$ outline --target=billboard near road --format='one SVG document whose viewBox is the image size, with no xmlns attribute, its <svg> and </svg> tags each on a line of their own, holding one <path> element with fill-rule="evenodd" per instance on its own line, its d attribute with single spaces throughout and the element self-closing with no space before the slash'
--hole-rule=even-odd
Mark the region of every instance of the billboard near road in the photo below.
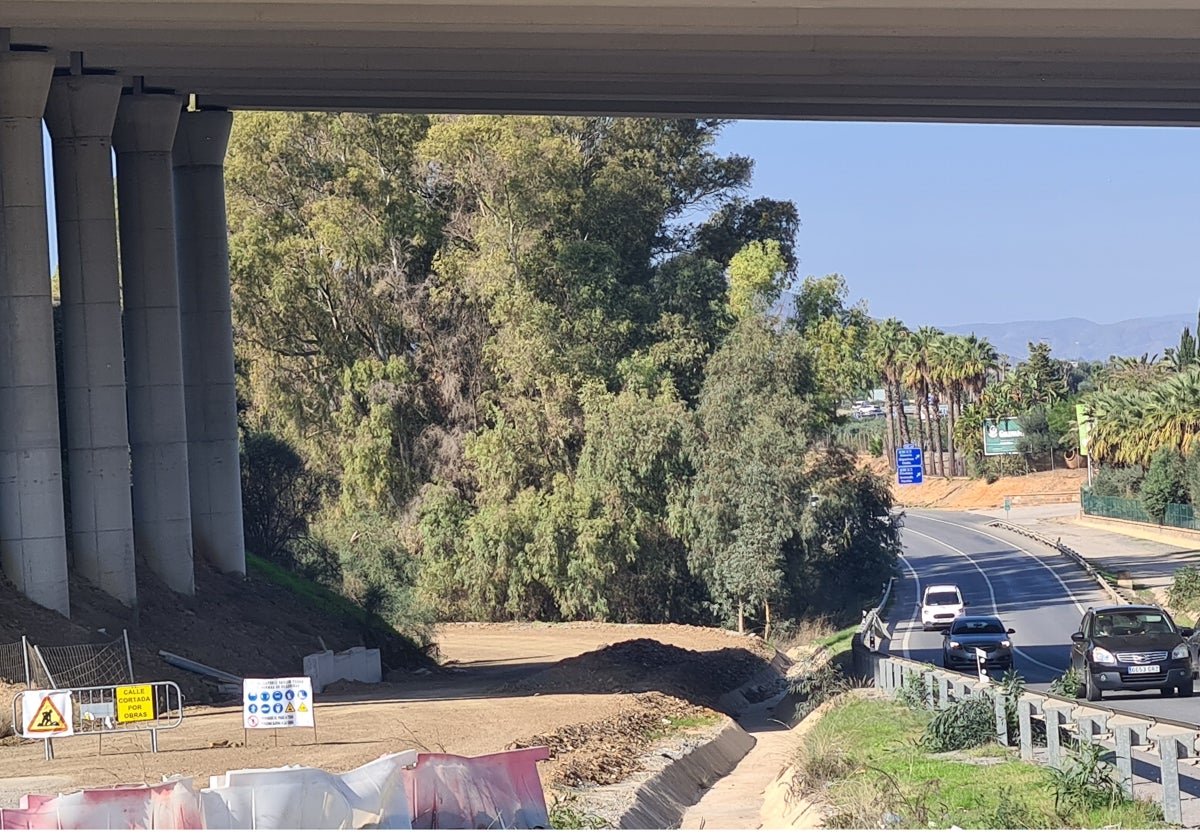
<svg viewBox="0 0 1200 840">
<path fill-rule="evenodd" d="M 984 421 L 983 429 L 984 456 L 1012 454 L 1018 453 L 1018 445 L 1020 440 L 1024 435 L 1017 418 L 1010 417 L 1006 418 L 989 418 Z"/>
<path fill-rule="evenodd" d="M 1087 457 L 1090 453 L 1089 447 L 1093 423 L 1086 406 L 1079 402 L 1076 406 L 1077 423 L 1079 438 L 1079 454 Z"/>
</svg>

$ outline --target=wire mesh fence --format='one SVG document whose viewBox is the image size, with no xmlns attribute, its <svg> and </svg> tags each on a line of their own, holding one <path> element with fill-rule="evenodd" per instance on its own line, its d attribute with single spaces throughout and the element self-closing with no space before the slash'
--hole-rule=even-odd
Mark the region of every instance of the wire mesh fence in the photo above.
<svg viewBox="0 0 1200 840">
<path fill-rule="evenodd" d="M 134 681 L 127 636 L 123 633 L 122 637 L 101 645 L 32 646 L 31 667 L 34 684 L 44 688 L 57 688 L 128 684 Z"/>
<path fill-rule="evenodd" d="M 1193 506 L 1184 504 L 1168 503 L 1161 522 L 1157 522 L 1145 508 L 1140 499 L 1103 496 L 1091 493 L 1084 489 L 1081 493 L 1081 506 L 1085 514 L 1121 519 L 1130 521 L 1196 530 L 1196 512 Z"/>
<path fill-rule="evenodd" d="M 15 684 L 27 685 L 28 681 L 25 641 L 23 637 L 20 641 L 10 643 L 0 644 L 0 681 Z"/>
</svg>

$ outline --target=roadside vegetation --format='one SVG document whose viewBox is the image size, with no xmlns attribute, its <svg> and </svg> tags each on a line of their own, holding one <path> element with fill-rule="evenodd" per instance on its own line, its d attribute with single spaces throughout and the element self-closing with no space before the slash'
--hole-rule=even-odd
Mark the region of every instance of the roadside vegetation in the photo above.
<svg viewBox="0 0 1200 840">
<path fill-rule="evenodd" d="M 417 634 L 433 620 L 577 620 L 720 623 L 782 639 L 804 616 L 856 612 L 894 571 L 899 544 L 888 483 L 863 468 L 839 437 L 837 405 L 866 383 L 859 351 L 870 320 L 841 277 L 799 278 L 794 244 L 800 216 L 792 203 L 748 195 L 753 161 L 713 151 L 721 121 L 503 117 L 450 117 L 248 113 L 237 115 L 226 168 L 247 545 L 270 562 L 337 591 L 373 615 Z"/>
<path fill-rule="evenodd" d="M 1109 765 L 1094 749 L 1079 749 L 1062 772 L 1021 762 L 1012 749 L 994 744 L 994 718 L 991 722 L 991 744 L 986 736 L 975 746 L 946 749 L 936 736 L 938 715 L 902 704 L 850 694 L 830 707 L 804 739 L 793 759 L 798 769 L 793 779 L 791 796 L 818 802 L 828 815 L 824 828 L 968 829 L 1165 828 L 1157 805 L 1126 801 Z"/>
</svg>

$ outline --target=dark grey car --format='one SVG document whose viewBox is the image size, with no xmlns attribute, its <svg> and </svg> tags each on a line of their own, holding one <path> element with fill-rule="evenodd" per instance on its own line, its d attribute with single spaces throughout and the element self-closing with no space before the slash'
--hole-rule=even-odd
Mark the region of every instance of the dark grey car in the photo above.
<svg viewBox="0 0 1200 840">
<path fill-rule="evenodd" d="M 1013 666 L 1013 649 L 1009 636 L 1016 632 L 1012 628 L 1006 629 L 998 617 L 990 616 L 963 616 L 954 620 L 949 628 L 943 631 L 943 666 L 950 669 L 977 668 L 977 651 L 982 650 L 986 658 L 985 667 L 1006 670 Z"/>
<path fill-rule="evenodd" d="M 1190 697 L 1194 692 L 1192 652 L 1186 640 L 1193 636 L 1193 629 L 1176 625 L 1169 614 L 1160 607 L 1131 605 L 1092 608 L 1087 611 L 1078 631 L 1071 635 L 1072 646 L 1070 667 L 1081 672 L 1083 679 L 1080 691 L 1089 701 L 1101 700 L 1104 691 L 1130 691 L 1159 690 L 1164 697 L 1178 692 L 1179 696 Z"/>
</svg>

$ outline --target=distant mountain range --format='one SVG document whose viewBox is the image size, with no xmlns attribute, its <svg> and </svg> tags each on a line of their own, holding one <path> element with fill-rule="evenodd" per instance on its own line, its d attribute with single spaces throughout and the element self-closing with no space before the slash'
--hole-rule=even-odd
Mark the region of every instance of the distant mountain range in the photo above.
<svg viewBox="0 0 1200 840">
<path fill-rule="evenodd" d="M 987 337 L 999 352 L 1015 360 L 1024 359 L 1028 356 L 1028 343 L 1044 341 L 1050 345 L 1053 357 L 1084 361 L 1106 361 L 1111 355 L 1139 357 L 1143 354 L 1162 355 L 1164 348 L 1177 346 L 1180 334 L 1185 325 L 1196 331 L 1196 314 L 1186 315 L 1170 315 L 1126 320 L 1110 324 L 1098 324 L 1082 318 L 1070 318 L 1040 321 L 1023 321 L 995 324 L 968 324 L 940 327 L 944 332 L 959 334 L 974 333 L 981 337 Z"/>
</svg>

